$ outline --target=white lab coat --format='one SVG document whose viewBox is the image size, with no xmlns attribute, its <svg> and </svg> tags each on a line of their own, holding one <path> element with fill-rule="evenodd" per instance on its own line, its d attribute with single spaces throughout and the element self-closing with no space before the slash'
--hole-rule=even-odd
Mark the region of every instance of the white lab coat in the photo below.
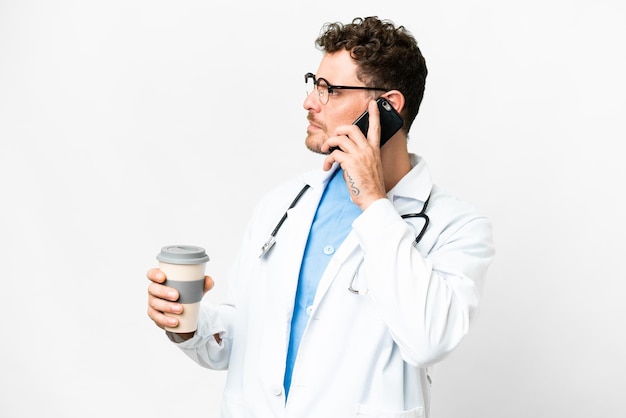
<svg viewBox="0 0 626 418">
<path fill-rule="evenodd" d="M 265 197 L 255 209 L 243 241 L 240 253 L 229 277 L 229 298 L 224 304 L 214 307 L 203 301 L 199 328 L 195 337 L 178 346 L 203 367 L 229 370 L 222 405 L 222 418 L 260 417 L 319 418 L 350 417 L 413 418 L 429 416 L 430 383 L 428 367 L 441 360 L 457 346 L 466 334 L 478 307 L 482 284 L 494 252 L 490 222 L 468 205 L 432 184 L 427 165 L 419 157 L 412 155 L 413 170 L 388 193 L 388 198 L 375 202 L 353 222 L 353 229 L 332 257 L 320 281 L 298 352 L 287 402 L 282 387 L 293 307 L 301 261 L 311 223 L 325 185 L 331 173 L 319 171 L 286 183 Z M 261 247 L 304 183 L 311 186 L 292 210 L 277 235 L 275 247 L 261 260 L 258 256 Z M 432 192 L 427 212 L 431 222 L 417 250 L 411 244 L 419 231 L 410 220 L 402 220 L 400 214 L 419 211 Z M 219 332 L 223 341 L 219 346 L 212 337 Z M 352 277 L 358 294 L 348 291 Z"/>
</svg>

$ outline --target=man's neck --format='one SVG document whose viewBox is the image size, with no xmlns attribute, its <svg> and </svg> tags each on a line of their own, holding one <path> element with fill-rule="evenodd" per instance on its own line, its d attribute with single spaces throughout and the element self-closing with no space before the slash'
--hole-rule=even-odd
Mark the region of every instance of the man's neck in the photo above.
<svg viewBox="0 0 626 418">
<path fill-rule="evenodd" d="M 407 139 L 405 135 L 397 134 L 386 143 L 381 150 L 381 156 L 385 186 L 385 190 L 388 192 L 390 190 L 412 169 L 407 146 Z"/>
</svg>

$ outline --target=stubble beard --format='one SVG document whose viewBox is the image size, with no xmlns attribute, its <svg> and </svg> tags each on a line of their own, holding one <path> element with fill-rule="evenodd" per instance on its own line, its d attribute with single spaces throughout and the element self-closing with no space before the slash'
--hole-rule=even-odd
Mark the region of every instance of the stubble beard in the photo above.
<svg viewBox="0 0 626 418">
<path fill-rule="evenodd" d="M 323 141 L 316 141 L 315 135 L 312 135 L 307 133 L 307 135 L 305 139 L 305 144 L 308 150 L 309 150 L 317 154 L 326 155 L 326 154 L 321 151 L 321 146 L 323 143 Z"/>
</svg>

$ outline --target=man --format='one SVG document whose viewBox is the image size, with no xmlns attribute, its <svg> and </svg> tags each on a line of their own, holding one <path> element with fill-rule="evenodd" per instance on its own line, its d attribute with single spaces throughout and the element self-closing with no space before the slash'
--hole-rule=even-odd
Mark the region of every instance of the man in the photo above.
<svg viewBox="0 0 626 418">
<path fill-rule="evenodd" d="M 222 405 L 222 417 L 429 417 L 430 379 L 428 368 L 451 352 L 464 337 L 477 310 L 482 284 L 494 253 L 490 222 L 469 206 L 432 183 L 425 161 L 407 151 L 407 135 L 422 100 L 427 68 L 413 36 L 403 27 L 373 17 L 355 19 L 349 24 L 327 24 L 316 42 L 324 54 L 316 73 L 304 76 L 310 90 L 304 102 L 309 122 L 305 144 L 311 151 L 325 155 L 323 169 L 291 180 L 267 195 L 256 207 L 229 277 L 229 299 L 217 307 L 204 304 L 196 333 L 167 335 L 190 357 L 204 367 L 229 370 Z M 149 285 L 148 315 L 160 327 L 177 325 L 175 320 L 164 314 L 180 312 L 176 291 L 161 284 L 166 277 L 156 269 L 148 271 Z M 374 98 L 383 97 L 403 118 L 405 124 L 381 149 L 379 111 Z M 367 137 L 352 122 L 366 109 L 370 112 Z M 205 291 L 212 289 L 213 278 L 206 276 Z"/>
</svg>

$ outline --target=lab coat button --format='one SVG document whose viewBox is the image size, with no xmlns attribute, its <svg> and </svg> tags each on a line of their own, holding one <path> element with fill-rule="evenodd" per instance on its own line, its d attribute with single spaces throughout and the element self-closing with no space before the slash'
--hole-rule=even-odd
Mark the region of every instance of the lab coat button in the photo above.
<svg viewBox="0 0 626 418">
<path fill-rule="evenodd" d="M 272 394 L 276 396 L 280 396 L 281 395 L 283 390 L 282 386 L 278 385 L 272 385 L 270 389 Z"/>
<path fill-rule="evenodd" d="M 328 255 L 332 255 L 335 251 L 335 250 L 334 246 L 330 245 L 326 245 L 323 249 L 324 254 Z"/>
<path fill-rule="evenodd" d="M 310 316 L 313 310 L 313 306 L 311 305 L 310 305 L 306 307 L 306 311 L 305 309 L 307 315 Z"/>
</svg>

